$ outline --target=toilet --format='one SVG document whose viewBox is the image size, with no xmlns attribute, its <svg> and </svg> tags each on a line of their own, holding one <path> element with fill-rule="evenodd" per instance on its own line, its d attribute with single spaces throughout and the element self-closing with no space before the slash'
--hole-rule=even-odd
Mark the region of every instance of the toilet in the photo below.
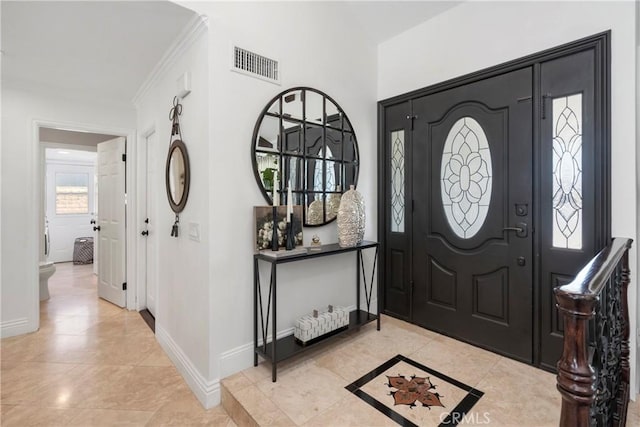
<svg viewBox="0 0 640 427">
<path fill-rule="evenodd" d="M 51 276 L 55 273 L 56 269 L 54 262 L 48 261 L 46 262 L 40 262 L 39 267 L 40 293 L 40 301 L 48 300 L 50 298 L 48 286 L 48 281 Z"/>
</svg>

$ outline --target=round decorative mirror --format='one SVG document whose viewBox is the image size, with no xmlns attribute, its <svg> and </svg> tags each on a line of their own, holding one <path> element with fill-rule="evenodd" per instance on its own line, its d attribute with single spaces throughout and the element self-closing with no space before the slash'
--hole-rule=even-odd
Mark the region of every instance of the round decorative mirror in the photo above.
<svg viewBox="0 0 640 427">
<path fill-rule="evenodd" d="M 172 210 L 176 213 L 181 213 L 186 204 L 189 192 L 190 176 L 189 160 L 185 144 L 180 140 L 174 140 L 170 147 L 166 164 L 166 189 L 169 202 Z"/>
<path fill-rule="evenodd" d="M 359 156 L 355 132 L 344 111 L 332 98 L 320 91 L 309 87 L 296 87 L 280 93 L 266 105 L 256 123 L 252 141 L 252 160 L 255 178 L 267 202 L 271 205 L 274 192 L 278 192 L 280 204 L 286 204 L 287 189 L 291 185 L 293 205 L 303 205 L 304 226 L 321 226 L 336 219 L 342 193 L 358 182 Z"/>
</svg>

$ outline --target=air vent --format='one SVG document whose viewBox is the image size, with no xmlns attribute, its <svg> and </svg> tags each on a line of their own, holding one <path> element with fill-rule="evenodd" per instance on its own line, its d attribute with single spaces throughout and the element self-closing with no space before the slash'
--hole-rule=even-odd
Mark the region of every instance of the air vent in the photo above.
<svg viewBox="0 0 640 427">
<path fill-rule="evenodd" d="M 242 48 L 235 46 L 233 52 L 233 63 L 232 70 L 251 76 L 278 84 L 280 83 L 279 66 L 278 61 L 260 55 Z"/>
</svg>

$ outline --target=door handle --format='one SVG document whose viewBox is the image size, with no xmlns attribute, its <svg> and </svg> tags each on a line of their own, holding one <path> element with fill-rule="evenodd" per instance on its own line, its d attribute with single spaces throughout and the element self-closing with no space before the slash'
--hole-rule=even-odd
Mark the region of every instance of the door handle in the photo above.
<svg viewBox="0 0 640 427">
<path fill-rule="evenodd" d="M 95 219 L 91 219 L 90 222 L 90 224 L 96 224 L 96 220 Z"/>
<path fill-rule="evenodd" d="M 517 223 L 515 227 L 507 227 L 503 228 L 503 231 L 515 231 L 517 237 L 524 238 L 528 236 L 528 225 L 523 222 L 519 222 L 521 223 Z"/>
<path fill-rule="evenodd" d="M 101 227 L 99 226 L 94 226 L 93 229 L 95 231 L 100 231 Z"/>
<path fill-rule="evenodd" d="M 141 232 L 142 237 L 143 236 L 147 236 L 149 235 L 149 231 L 147 230 L 145 230 Z"/>
</svg>

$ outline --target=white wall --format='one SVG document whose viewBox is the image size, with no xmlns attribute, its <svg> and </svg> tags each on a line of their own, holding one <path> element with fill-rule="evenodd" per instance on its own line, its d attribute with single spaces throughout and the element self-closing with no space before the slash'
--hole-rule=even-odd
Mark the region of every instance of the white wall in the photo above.
<svg viewBox="0 0 640 427">
<path fill-rule="evenodd" d="M 78 124 L 97 129 L 127 130 L 135 127 L 135 111 L 122 106 L 113 107 L 97 104 L 71 102 L 62 94 L 55 96 L 33 93 L 6 87 L 3 81 L 2 94 L 2 141 L 1 145 L 2 173 L 1 204 L 2 252 L 1 303 L 0 332 L 3 337 L 34 331 L 38 328 L 38 268 L 40 232 L 38 191 L 41 186 L 38 141 L 34 126 L 36 121 L 66 123 L 70 126 Z"/>
<path fill-rule="evenodd" d="M 155 82 L 137 102 L 137 127 L 143 134 L 155 130 L 157 180 L 153 183 L 156 202 L 156 214 L 150 216 L 157 244 L 158 254 L 156 324 L 157 338 L 170 355 L 196 395 L 205 406 L 211 406 L 217 384 L 210 375 L 211 354 L 209 340 L 213 327 L 210 317 L 213 288 L 210 283 L 210 246 L 218 241 L 209 239 L 209 227 L 213 225 L 209 212 L 210 185 L 211 179 L 209 123 L 211 119 L 209 108 L 208 38 L 205 25 L 201 24 L 199 34 L 179 48 L 156 77 Z M 170 143 L 171 123 L 169 113 L 177 90 L 176 81 L 184 72 L 190 72 L 192 92 L 180 102 L 183 107 L 180 122 L 182 137 L 186 145 L 191 168 L 190 189 L 187 204 L 180 216 L 179 238 L 169 236 L 176 216 L 168 204 L 165 188 L 165 163 Z M 144 219 L 144 189 L 139 187 L 138 244 L 145 245 L 144 238 L 140 237 Z M 143 183 L 145 153 L 138 150 L 138 182 Z M 189 238 L 189 223 L 199 224 L 201 240 L 197 242 Z M 226 232 L 231 229 L 224 225 L 218 232 Z M 217 208 L 230 205 L 222 202 Z M 143 268 L 142 260 L 138 265 Z"/>
<path fill-rule="evenodd" d="M 209 158 L 210 175 L 211 249 L 210 255 L 213 317 L 212 356 L 214 374 L 222 378 L 251 365 L 253 350 L 253 206 L 266 204 L 255 181 L 251 161 L 251 140 L 254 126 L 262 109 L 273 96 L 287 88 L 300 85 L 314 87 L 334 98 L 347 114 L 355 129 L 360 150 L 361 164 L 358 189 L 366 200 L 367 216 L 366 239 L 376 239 L 376 110 L 375 47 L 358 40 L 358 31 L 338 13 L 333 13 L 329 3 L 302 2 L 228 3 L 186 3 L 189 7 L 208 16 L 210 21 L 211 135 Z M 278 269 L 278 331 L 292 328 L 294 319 L 328 303 L 350 306 L 355 304 L 355 253 L 282 266 Z M 230 71 L 232 44 L 281 61 L 282 82 L 279 86 Z M 305 246 L 315 232 L 324 243 L 337 242 L 335 223 L 317 228 L 304 228 Z M 263 284 L 268 285 L 265 274 Z"/>
<path fill-rule="evenodd" d="M 604 31 L 611 29 L 612 71 L 612 199 L 612 236 L 632 237 L 638 245 L 636 218 L 638 195 L 628 183 L 636 177 L 636 160 L 635 129 L 638 113 L 635 100 L 636 86 L 636 14 L 634 2 L 621 2 L 481 2 L 466 2 L 379 45 L 378 52 L 378 98 L 383 99 L 423 87 Z M 629 291 L 631 319 L 636 319 L 637 293 L 637 251 L 634 246 L 631 255 L 632 280 Z M 636 384 L 636 323 L 632 322 L 631 336 L 632 384 Z"/>
</svg>

